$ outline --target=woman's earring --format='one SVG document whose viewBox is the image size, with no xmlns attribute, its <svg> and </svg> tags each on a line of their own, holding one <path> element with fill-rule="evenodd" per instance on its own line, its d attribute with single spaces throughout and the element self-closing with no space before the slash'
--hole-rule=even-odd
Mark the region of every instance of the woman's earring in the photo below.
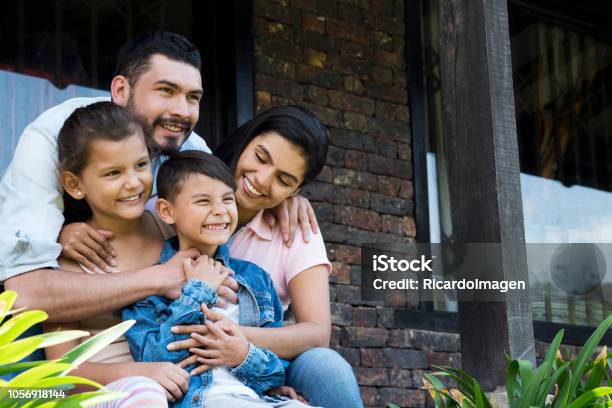
<svg viewBox="0 0 612 408">
<path fill-rule="evenodd" d="M 82 193 L 81 191 L 77 191 L 76 194 L 78 197 L 81 197 Z"/>
</svg>

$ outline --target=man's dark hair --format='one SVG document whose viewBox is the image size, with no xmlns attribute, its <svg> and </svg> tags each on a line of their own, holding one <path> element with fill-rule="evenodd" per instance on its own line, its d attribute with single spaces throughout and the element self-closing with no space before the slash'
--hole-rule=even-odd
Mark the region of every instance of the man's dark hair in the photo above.
<svg viewBox="0 0 612 408">
<path fill-rule="evenodd" d="M 183 62 L 201 70 L 201 58 L 197 47 L 184 37 L 176 33 L 161 31 L 150 31 L 142 34 L 128 41 L 121 49 L 118 56 L 115 75 L 121 75 L 127 78 L 130 85 L 133 87 L 144 73 L 150 69 L 150 59 L 153 54 L 160 54 L 174 61 Z"/>
<path fill-rule="evenodd" d="M 315 178 L 320 172 L 325 162 L 328 148 L 328 131 L 318 118 L 313 113 L 306 109 L 298 106 L 281 106 L 272 108 L 259 114 L 239 127 L 232 135 L 224 140 L 214 153 L 234 171 L 242 153 L 255 137 L 268 132 L 275 132 L 282 137 L 300 149 L 307 162 L 307 167 L 302 186 Z"/>
<path fill-rule="evenodd" d="M 191 150 L 184 150 L 173 155 L 161 165 L 158 172 L 156 184 L 158 197 L 172 202 L 180 192 L 184 181 L 192 174 L 201 174 L 220 181 L 225 184 L 233 190 L 236 190 L 236 184 L 233 176 L 228 167 L 218 158 L 210 154 L 201 151 Z"/>
</svg>

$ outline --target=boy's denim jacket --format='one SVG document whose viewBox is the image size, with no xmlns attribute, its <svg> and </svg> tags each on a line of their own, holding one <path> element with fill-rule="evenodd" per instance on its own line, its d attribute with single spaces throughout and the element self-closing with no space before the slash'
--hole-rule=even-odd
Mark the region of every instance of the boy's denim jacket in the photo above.
<svg viewBox="0 0 612 408">
<path fill-rule="evenodd" d="M 176 325 L 203 324 L 205 317 L 199 306 L 204 302 L 210 309 L 216 304 L 217 294 L 210 286 L 199 280 L 190 280 L 183 286 L 181 296 L 175 300 L 170 300 L 164 297 L 152 296 L 123 309 L 123 320 L 134 319 L 137 323 L 125 334 L 135 361 L 158 362 L 167 361 L 177 363 L 188 357 L 190 353 L 187 349 L 176 351 L 168 351 L 166 347 L 171 342 L 187 339 L 189 335 L 176 335 L 169 330 Z M 283 315 L 282 307 L 270 277 L 263 269 L 250 262 L 229 257 L 229 247 L 222 245 L 218 249 L 215 258 L 234 271 L 234 277 L 241 286 L 238 292 L 239 306 L 239 321 L 241 325 L 260 327 L 278 327 L 282 325 Z M 234 368 L 229 368 L 230 372 L 259 395 L 272 388 L 280 386 L 284 383 L 284 371 L 288 364 L 269 350 L 257 347 L 250 343 L 248 355 L 240 365 Z M 204 402 L 203 394 L 212 385 L 212 369 L 199 375 L 190 377 L 189 389 L 182 399 L 172 406 L 176 407 L 202 407 Z M 160 263 L 165 263 L 177 252 L 178 240 L 174 237 L 166 241 L 162 250 Z M 188 372 L 197 366 L 186 367 Z"/>
</svg>

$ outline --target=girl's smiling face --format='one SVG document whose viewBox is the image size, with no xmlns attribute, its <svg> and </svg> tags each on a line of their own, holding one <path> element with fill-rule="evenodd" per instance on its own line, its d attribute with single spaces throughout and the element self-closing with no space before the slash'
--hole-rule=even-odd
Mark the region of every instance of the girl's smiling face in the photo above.
<svg viewBox="0 0 612 408">
<path fill-rule="evenodd" d="M 95 217 L 132 220 L 139 218 L 143 213 L 145 204 L 150 195 L 153 177 L 151 171 L 149 156 L 142 133 L 138 132 L 121 141 L 113 141 L 101 139 L 91 140 L 89 148 L 89 159 L 81 174 L 76 176 L 74 188 L 66 188 L 70 195 L 77 199 L 85 198 L 90 206 Z"/>
<path fill-rule="evenodd" d="M 275 132 L 268 132 L 257 136 L 249 143 L 240 156 L 236 166 L 235 177 L 237 188 L 235 195 L 238 206 L 243 209 L 251 211 L 256 211 L 275 207 L 297 191 L 303 180 L 307 170 L 307 162 L 300 147 L 295 145 Z"/>
</svg>

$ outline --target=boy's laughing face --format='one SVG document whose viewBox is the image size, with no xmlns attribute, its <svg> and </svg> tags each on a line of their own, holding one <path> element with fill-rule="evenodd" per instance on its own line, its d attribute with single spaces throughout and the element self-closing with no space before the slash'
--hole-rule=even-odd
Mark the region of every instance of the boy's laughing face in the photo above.
<svg viewBox="0 0 612 408">
<path fill-rule="evenodd" d="M 180 243 L 180 249 L 197 248 L 204 254 L 209 253 L 209 249 L 225 243 L 236 228 L 238 215 L 233 189 L 221 181 L 201 174 L 191 174 L 181 182 L 180 191 L 171 201 L 158 199 L 158 213 L 165 222 L 175 225 Z"/>
</svg>

